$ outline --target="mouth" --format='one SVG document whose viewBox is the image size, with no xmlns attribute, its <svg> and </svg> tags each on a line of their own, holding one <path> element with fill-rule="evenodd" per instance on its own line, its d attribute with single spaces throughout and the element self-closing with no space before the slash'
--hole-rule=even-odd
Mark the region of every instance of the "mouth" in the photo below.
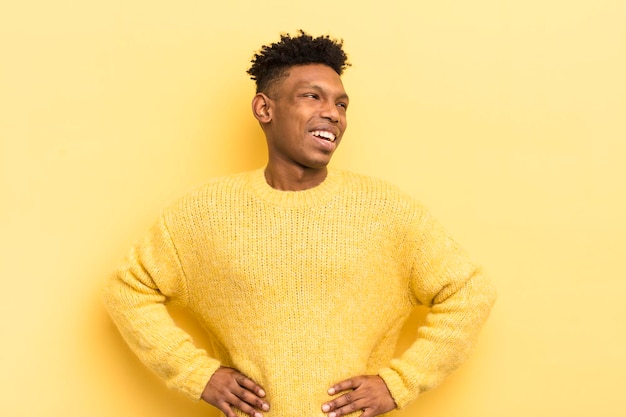
<svg viewBox="0 0 626 417">
<path fill-rule="evenodd" d="M 316 137 L 326 140 L 330 142 L 335 142 L 336 138 L 336 135 L 331 132 L 322 130 L 315 130 L 317 131 L 312 131 L 311 134 Z"/>
</svg>

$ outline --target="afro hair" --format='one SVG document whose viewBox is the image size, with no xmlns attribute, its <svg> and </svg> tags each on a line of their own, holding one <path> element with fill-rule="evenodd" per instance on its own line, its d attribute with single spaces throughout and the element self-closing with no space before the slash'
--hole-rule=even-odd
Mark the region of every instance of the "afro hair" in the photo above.
<svg viewBox="0 0 626 417">
<path fill-rule="evenodd" d="M 347 54 L 342 50 L 343 40 L 335 40 L 326 35 L 314 38 L 300 29 L 298 36 L 292 36 L 283 33 L 279 42 L 263 46 L 260 51 L 256 53 L 251 61 L 252 65 L 247 72 L 256 83 L 256 92 L 268 92 L 274 82 L 286 75 L 288 69 L 293 66 L 319 63 L 326 65 L 333 69 L 337 74 L 342 75 L 343 71 L 351 64 L 347 62 Z"/>
</svg>

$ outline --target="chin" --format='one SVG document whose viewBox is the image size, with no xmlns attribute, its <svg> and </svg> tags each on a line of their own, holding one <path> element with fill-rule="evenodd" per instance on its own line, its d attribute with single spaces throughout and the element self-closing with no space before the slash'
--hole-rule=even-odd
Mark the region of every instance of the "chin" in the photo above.
<svg viewBox="0 0 626 417">
<path fill-rule="evenodd" d="M 319 169 L 326 168 L 330 163 L 332 158 L 330 157 L 333 155 L 326 155 L 326 156 L 310 161 L 309 167 L 315 169 Z"/>
<path fill-rule="evenodd" d="M 312 162 L 308 164 L 305 164 L 306 167 L 313 170 L 320 170 L 325 168 L 329 165 L 330 161 L 330 158 L 329 160 L 323 161 L 318 161 Z"/>
</svg>

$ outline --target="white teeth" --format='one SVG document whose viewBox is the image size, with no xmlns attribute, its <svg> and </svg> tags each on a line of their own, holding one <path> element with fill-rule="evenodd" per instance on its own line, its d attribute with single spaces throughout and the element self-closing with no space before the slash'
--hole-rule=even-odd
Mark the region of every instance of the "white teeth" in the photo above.
<svg viewBox="0 0 626 417">
<path fill-rule="evenodd" d="M 329 141 L 334 142 L 336 138 L 334 134 L 330 132 L 326 131 L 315 131 L 311 133 L 315 136 L 322 137 L 329 140 Z"/>
</svg>

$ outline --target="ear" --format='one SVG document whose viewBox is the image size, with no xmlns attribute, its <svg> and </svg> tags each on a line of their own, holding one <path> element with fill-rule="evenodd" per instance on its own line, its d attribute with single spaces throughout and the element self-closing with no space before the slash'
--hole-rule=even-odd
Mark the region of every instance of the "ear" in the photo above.
<svg viewBox="0 0 626 417">
<path fill-rule="evenodd" d="M 272 118 L 271 113 L 272 113 L 271 104 L 271 99 L 263 93 L 257 93 L 254 97 L 252 101 L 252 109 L 254 117 L 262 124 L 265 124 L 270 122 Z"/>
</svg>

